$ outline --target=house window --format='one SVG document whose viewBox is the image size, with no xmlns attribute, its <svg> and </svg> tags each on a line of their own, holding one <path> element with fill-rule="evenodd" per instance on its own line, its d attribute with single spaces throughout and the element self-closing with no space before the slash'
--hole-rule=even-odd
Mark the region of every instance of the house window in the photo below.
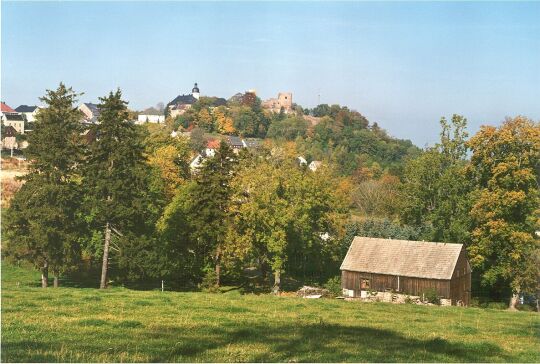
<svg viewBox="0 0 540 364">
<path fill-rule="evenodd" d="M 359 287 L 363 290 L 367 290 L 370 289 L 370 280 L 368 279 L 362 279 L 361 282 L 361 287 Z"/>
</svg>

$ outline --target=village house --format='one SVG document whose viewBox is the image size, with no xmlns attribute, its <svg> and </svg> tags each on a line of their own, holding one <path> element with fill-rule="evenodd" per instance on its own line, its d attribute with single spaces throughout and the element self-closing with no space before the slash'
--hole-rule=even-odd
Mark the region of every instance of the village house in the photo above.
<svg viewBox="0 0 540 364">
<path fill-rule="evenodd" d="M 18 114 L 12 114 L 9 113 L 2 115 L 2 121 L 5 126 L 11 126 L 18 132 L 16 133 L 24 134 L 25 130 L 25 121 L 23 115 L 16 113 Z"/>
<path fill-rule="evenodd" d="M 80 105 L 79 105 L 78 109 L 84 114 L 82 122 L 90 124 L 94 124 L 98 122 L 98 118 L 100 114 L 100 112 L 97 104 L 89 103 L 84 103 Z"/>
<path fill-rule="evenodd" d="M 466 250 L 462 244 L 441 243 L 360 237 L 355 237 L 340 268 L 342 272 L 342 287 L 344 296 L 363 299 L 373 298 L 392 301 L 396 300 L 401 301 L 407 296 L 419 299 L 427 292 L 434 291 L 441 299 L 441 304 L 469 306 L 471 294 L 471 270 L 467 257 Z"/>
<path fill-rule="evenodd" d="M 11 126 L 15 129 L 17 133 L 24 134 L 25 130 L 25 121 L 23 115 L 4 103 L 2 101 L 0 104 L 1 120 L 2 124 L 7 127 L 7 126 Z"/>
<path fill-rule="evenodd" d="M 0 102 L 0 110 L 2 117 L 4 114 L 8 114 L 17 113 L 17 111 L 12 108 L 5 103 L 4 102 Z"/>
<path fill-rule="evenodd" d="M 262 103 L 262 107 L 274 112 L 279 113 L 283 109 L 284 113 L 288 113 L 292 111 L 292 93 L 288 92 L 283 92 L 279 93 L 277 98 L 271 98 L 267 100 Z"/>
<path fill-rule="evenodd" d="M 226 140 L 233 150 L 234 153 L 238 153 L 243 147 L 244 149 L 244 144 L 241 138 L 236 136 L 228 136 Z"/>
<path fill-rule="evenodd" d="M 300 166 L 304 166 L 308 165 L 307 161 L 303 156 L 299 156 L 298 155 L 297 160 Z"/>
<path fill-rule="evenodd" d="M 320 161 L 312 161 L 308 166 L 309 169 L 313 172 L 317 171 L 317 169 L 318 169 L 322 166 L 322 162 Z"/>
<path fill-rule="evenodd" d="M 217 149 L 219 148 L 220 143 L 220 139 L 211 139 L 207 141 L 205 149 L 192 160 L 190 164 L 190 169 L 194 172 L 201 167 L 206 159 L 209 158 L 214 157 Z"/>
<path fill-rule="evenodd" d="M 2 149 L 18 149 L 18 144 L 16 140 L 16 138 L 17 132 L 13 126 L 6 126 L 2 135 Z"/>
<path fill-rule="evenodd" d="M 192 172 L 196 172 L 202 165 L 205 159 L 205 158 L 202 154 L 198 154 L 191 162 L 190 164 L 190 168 Z"/>
<path fill-rule="evenodd" d="M 24 116 L 26 122 L 31 123 L 35 122 L 37 113 L 40 109 L 40 108 L 36 106 L 20 105 L 14 110 L 16 111 Z"/>
<path fill-rule="evenodd" d="M 195 83 L 191 94 L 187 95 L 182 94 L 178 96 L 170 102 L 167 106 L 168 112 L 170 117 L 175 118 L 180 115 L 184 114 L 189 108 L 199 100 L 200 96 L 200 91 L 198 87 L 197 83 Z"/>
<path fill-rule="evenodd" d="M 209 139 L 204 150 L 194 158 L 190 164 L 191 171 L 195 171 L 200 168 L 206 159 L 209 158 L 214 157 L 217 150 L 220 147 L 221 139 Z M 224 139 L 226 143 L 228 143 L 236 154 L 243 148 L 250 149 L 257 148 L 259 145 L 259 140 L 255 139 L 243 139 L 239 137 L 235 136 L 228 136 Z M 175 135 L 179 135 L 182 133 L 178 133 Z"/>
<path fill-rule="evenodd" d="M 215 154 L 217 149 L 219 148 L 220 144 L 221 141 L 218 139 L 211 139 L 209 140 L 208 141 L 206 147 L 204 151 L 206 156 L 211 157 L 213 157 Z"/>
<path fill-rule="evenodd" d="M 256 139 L 242 139 L 242 143 L 244 148 L 258 148 L 260 145 L 260 140 Z"/>
<path fill-rule="evenodd" d="M 161 111 L 151 107 L 143 111 L 138 114 L 138 118 L 135 124 L 152 123 L 161 123 L 165 122 L 165 117 L 163 113 Z"/>
</svg>

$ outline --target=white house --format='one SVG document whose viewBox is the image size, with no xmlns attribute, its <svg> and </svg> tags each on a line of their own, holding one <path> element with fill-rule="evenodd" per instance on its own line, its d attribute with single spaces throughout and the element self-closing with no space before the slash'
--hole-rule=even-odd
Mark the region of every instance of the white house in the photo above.
<svg viewBox="0 0 540 364">
<path fill-rule="evenodd" d="M 25 128 L 25 122 L 24 118 L 22 114 L 18 114 L 6 113 L 2 115 L 2 122 L 7 128 L 7 126 L 11 126 L 15 129 L 17 133 L 24 134 Z"/>
<path fill-rule="evenodd" d="M 91 103 L 84 103 L 80 105 L 79 105 L 78 109 L 84 114 L 84 119 L 81 121 L 88 123 L 93 123 L 93 124 L 97 123 L 100 112 L 98 106 L 98 105 Z"/>
<path fill-rule="evenodd" d="M 4 130 L 4 132 L 2 136 L 2 149 L 18 149 L 18 144 L 16 140 L 17 131 L 15 130 L 13 126 L 6 126 Z"/>
<path fill-rule="evenodd" d="M 300 165 L 306 165 L 308 164 L 306 159 L 302 156 L 298 156 L 297 159 Z"/>
<path fill-rule="evenodd" d="M 137 124 L 150 123 L 161 123 L 165 122 L 165 117 L 164 115 L 144 114 L 139 114 L 138 117 Z"/>
<path fill-rule="evenodd" d="M 37 113 L 38 113 L 41 108 L 37 106 L 20 105 L 14 110 L 22 114 L 25 118 L 26 122 L 35 122 Z"/>
<path fill-rule="evenodd" d="M 12 126 L 17 133 L 24 134 L 25 128 L 25 122 L 24 118 L 22 114 L 16 111 L 6 104 L 2 102 L 0 104 L 0 111 L 1 121 L 3 125 L 7 127 Z"/>
<path fill-rule="evenodd" d="M 316 170 L 322 166 L 322 162 L 320 161 L 313 161 L 309 164 L 308 168 L 312 171 L 315 172 Z"/>
<path fill-rule="evenodd" d="M 140 112 L 137 119 L 136 124 L 151 123 L 161 123 L 165 122 L 165 117 L 163 112 L 160 108 L 159 110 L 153 107 L 150 107 Z"/>
<path fill-rule="evenodd" d="M 204 162 L 205 158 L 200 154 L 198 154 L 192 161 L 190 164 L 190 168 L 193 172 L 194 171 L 200 168 Z"/>
</svg>

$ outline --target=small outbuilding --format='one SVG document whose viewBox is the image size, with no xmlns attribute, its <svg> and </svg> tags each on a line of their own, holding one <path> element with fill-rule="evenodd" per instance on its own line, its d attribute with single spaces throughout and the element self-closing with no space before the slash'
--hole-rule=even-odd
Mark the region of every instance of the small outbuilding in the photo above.
<svg viewBox="0 0 540 364">
<path fill-rule="evenodd" d="M 344 295 L 351 297 L 366 297 L 367 293 L 380 292 L 395 292 L 399 294 L 414 296 L 420 296 L 431 290 L 435 290 L 440 298 L 448 300 L 451 305 L 469 305 L 471 294 L 471 270 L 466 251 L 462 244 L 441 243 L 360 237 L 355 237 L 340 268 L 342 272 L 342 287 Z"/>
</svg>

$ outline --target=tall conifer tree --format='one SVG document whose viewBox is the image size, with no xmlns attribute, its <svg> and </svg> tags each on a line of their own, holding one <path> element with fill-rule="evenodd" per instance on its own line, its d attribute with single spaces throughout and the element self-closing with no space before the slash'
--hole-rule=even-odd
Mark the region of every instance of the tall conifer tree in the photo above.
<svg viewBox="0 0 540 364">
<path fill-rule="evenodd" d="M 117 90 L 106 97 L 100 98 L 98 123 L 93 127 L 96 139 L 89 147 L 89 153 L 84 171 L 84 179 L 85 186 L 88 190 L 87 201 L 91 227 L 103 230 L 103 248 L 102 271 L 100 283 L 100 288 L 106 288 L 108 281 L 109 255 L 113 233 L 125 239 L 138 233 L 140 228 L 145 226 L 145 210 L 143 201 L 145 196 L 146 187 L 145 180 L 145 159 L 143 153 L 142 137 L 133 123 L 128 120 L 127 102 L 122 99 L 121 91 Z"/>
<path fill-rule="evenodd" d="M 37 114 L 34 131 L 28 135 L 29 145 L 25 153 L 31 161 L 29 173 L 24 176 L 25 183 L 15 196 L 7 213 L 4 229 L 8 241 L 7 248 L 8 253 L 18 259 L 28 260 L 42 270 L 42 287 L 47 287 L 49 269 L 54 273 L 54 286 L 58 287 L 59 273 L 76 263 L 80 255 L 79 239 L 81 231 L 81 224 L 77 214 L 80 206 L 80 186 L 77 182 L 82 155 L 82 134 L 81 114 L 75 106 L 78 95 L 70 88 L 61 83 L 55 91 L 47 90 L 46 94 L 41 100 L 47 105 Z"/>
<path fill-rule="evenodd" d="M 230 213 L 230 207 L 232 194 L 231 183 L 233 176 L 234 167 L 236 163 L 232 149 L 226 142 L 222 141 L 216 152 L 215 156 L 206 160 L 196 178 L 196 184 L 193 188 L 191 197 L 194 210 L 191 214 L 197 241 L 200 242 L 199 246 L 200 252 L 206 256 L 211 256 L 215 269 L 217 279 L 216 283 L 219 287 L 221 274 L 221 262 Z"/>
</svg>

